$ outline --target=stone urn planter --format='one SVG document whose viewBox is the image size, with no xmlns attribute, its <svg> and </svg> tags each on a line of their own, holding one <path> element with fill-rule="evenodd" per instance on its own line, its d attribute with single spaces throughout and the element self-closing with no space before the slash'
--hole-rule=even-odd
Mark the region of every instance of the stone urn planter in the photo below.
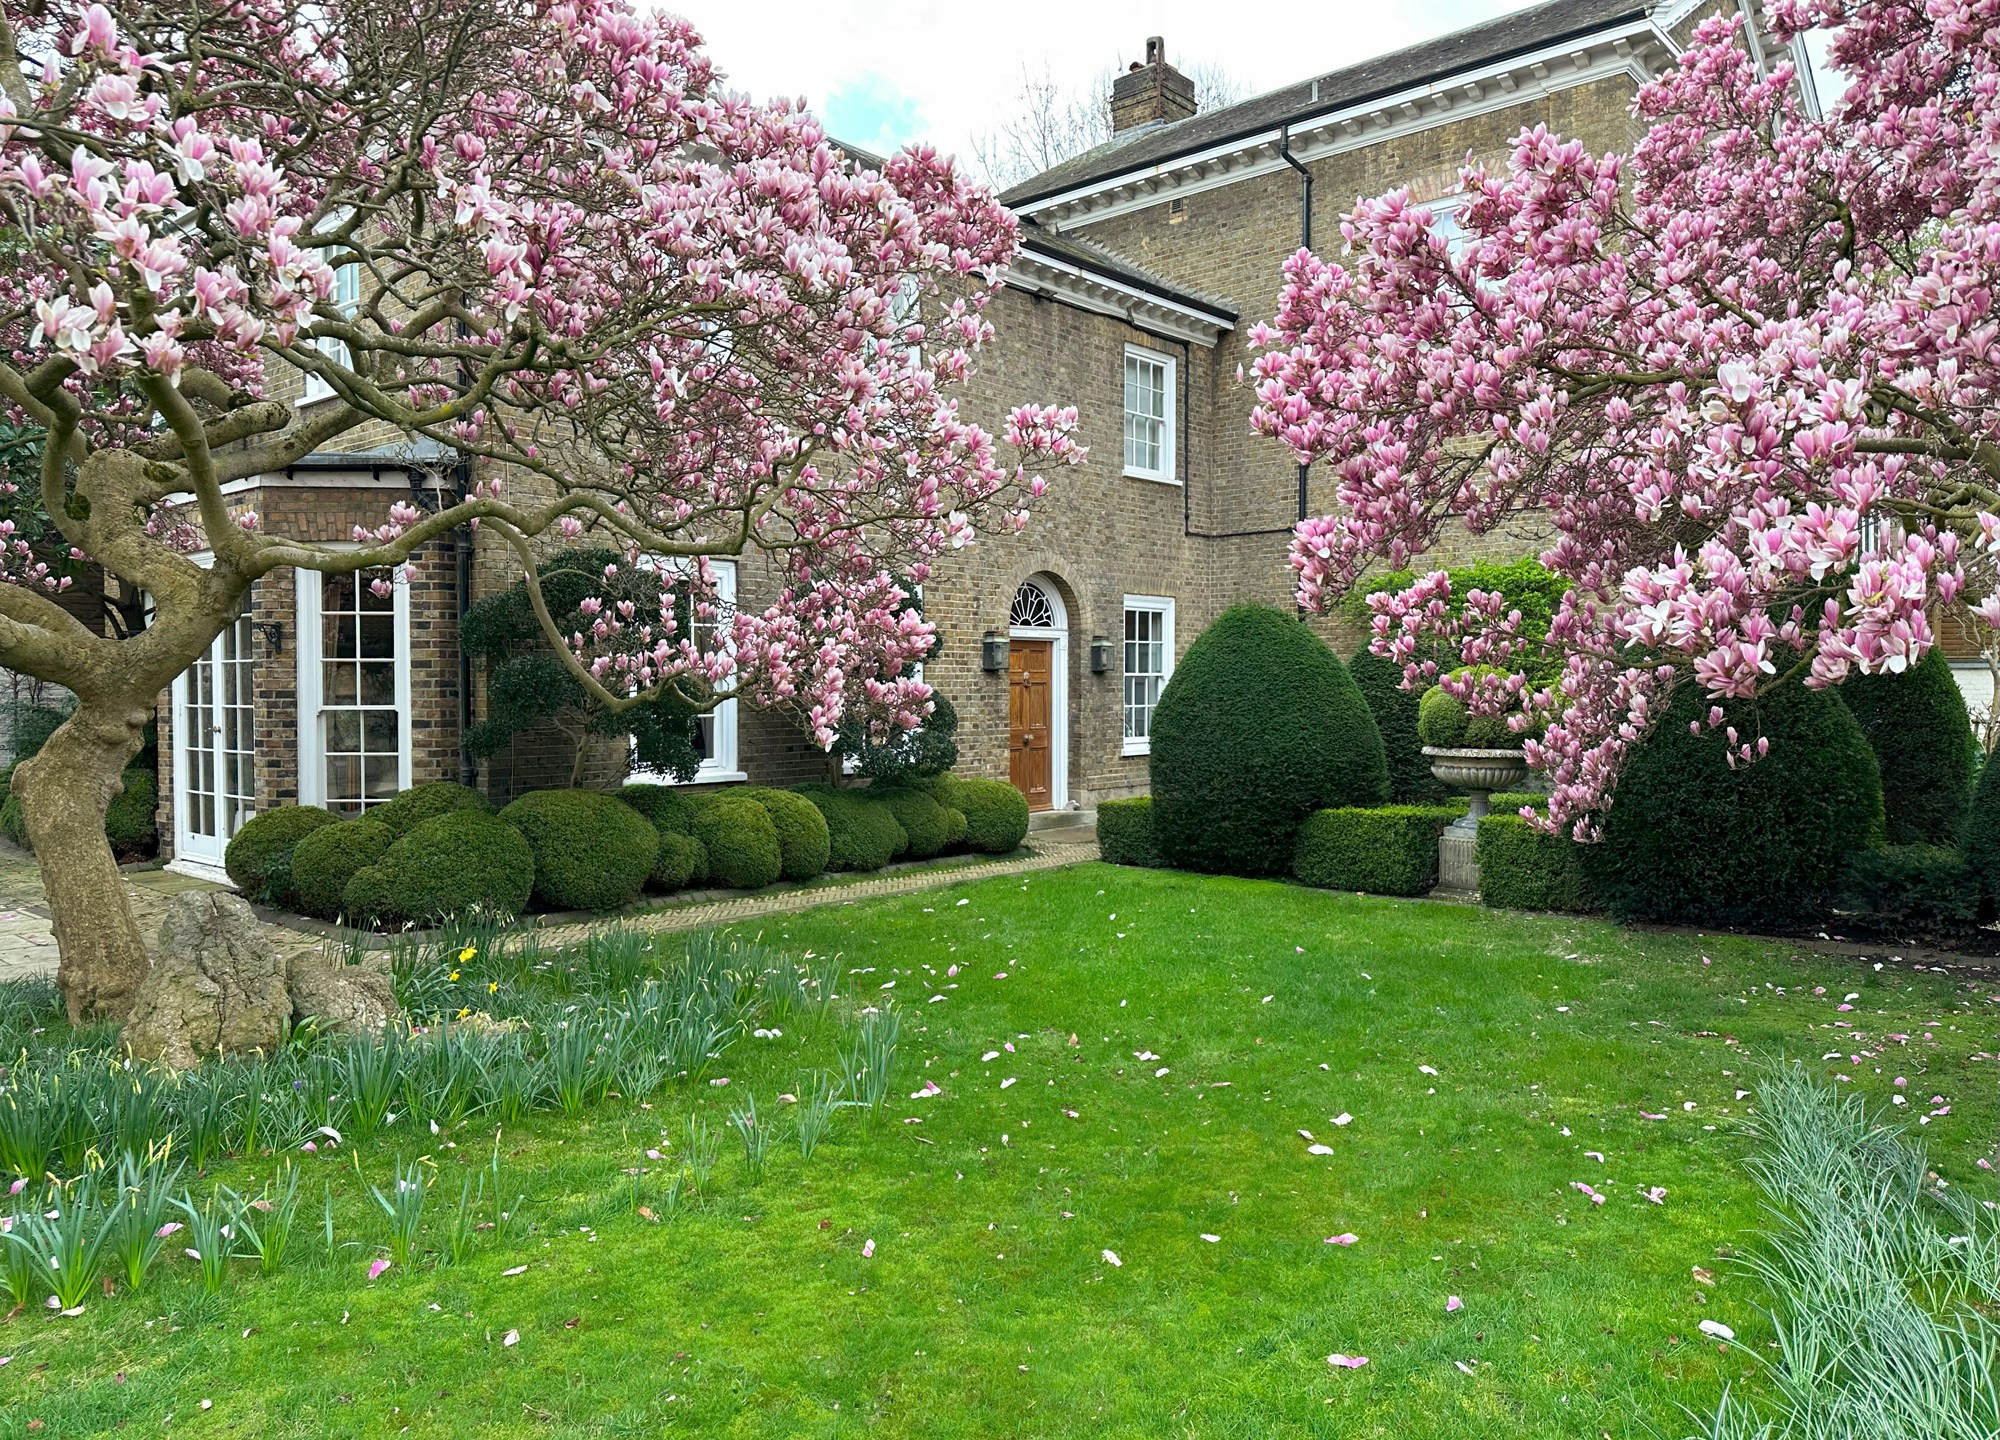
<svg viewBox="0 0 2000 1440">
<path fill-rule="evenodd" d="M 1469 794 L 1468 813 L 1447 825 L 1439 837 L 1439 891 L 1476 894 L 1479 888 L 1476 845 L 1479 822 L 1489 813 L 1488 795 L 1516 786 L 1527 774 L 1526 760 L 1519 748 L 1480 748 L 1424 746 L 1422 753 L 1430 759 L 1432 773 L 1439 781 Z"/>
</svg>

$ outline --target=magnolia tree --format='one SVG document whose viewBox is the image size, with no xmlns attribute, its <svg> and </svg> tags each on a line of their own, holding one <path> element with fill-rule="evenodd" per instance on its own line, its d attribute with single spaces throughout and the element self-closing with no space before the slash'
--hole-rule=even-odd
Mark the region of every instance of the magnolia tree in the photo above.
<svg viewBox="0 0 2000 1440">
<path fill-rule="evenodd" d="M 1559 684 L 1533 691 L 1521 676 L 1524 640 L 1503 595 L 1452 595 L 1441 572 L 1371 599 L 1376 652 L 1412 661 L 1420 639 L 1448 641 L 1465 662 L 1515 673 L 1445 681 L 1477 708 L 1513 716 L 1531 763 L 1554 782 L 1548 821 L 1591 839 L 1624 759 L 1682 684 L 1703 687 L 1733 764 L 1752 763 L 1768 746 L 1721 708 L 1781 684 L 1833 687 L 1850 675 L 1907 669 L 1935 642 L 1928 613 L 1965 593 L 1988 623 L 2000 624 L 2000 596 L 1965 592 L 1968 576 L 1988 588 L 2000 517 L 2000 32 L 1974 0 L 1775 0 L 1764 7 L 1780 39 L 1832 29 L 1832 61 L 1852 83 L 1831 115 L 1812 118 L 1789 65 L 1761 72 L 1735 21 L 1708 20 L 1674 68 L 1639 92 L 1634 112 L 1649 127 L 1630 157 L 1593 154 L 1540 128 L 1521 134 L 1504 174 L 1466 167 L 1463 247 L 1448 245 L 1431 214 L 1398 193 L 1360 204 L 1342 226 L 1349 252 L 1337 263 L 1302 251 L 1287 264 L 1277 319 L 1256 331 L 1257 427 L 1336 475 L 1341 513 L 1300 524 L 1290 552 L 1302 605 L 1323 606 L 1381 558 L 1400 568 L 1455 522 L 1481 532 L 1523 515 L 1554 533 L 1542 561 L 1573 587 L 1547 635 L 1564 667 Z"/>
<path fill-rule="evenodd" d="M 100 823 L 158 695 L 238 613 L 253 582 L 279 568 L 400 573 L 419 546 L 473 523 L 513 546 L 532 589 L 534 538 L 583 534 L 675 579 L 651 611 L 621 599 L 584 607 L 592 626 L 549 638 L 593 697 L 612 708 L 673 695 L 698 708 L 725 692 L 802 711 L 825 744 L 858 704 L 887 727 L 917 724 L 928 693 L 904 671 L 929 646 L 928 626 L 903 606 L 901 583 L 987 523 L 1019 524 L 1043 482 L 1024 467 L 1078 460 L 1071 413 L 1023 407 L 1006 426 L 1013 462 L 950 399 L 990 332 L 981 308 L 1015 241 L 1011 217 L 928 149 L 868 169 L 841 151 L 802 107 L 727 94 L 687 25 L 613 0 L 119 0 L 3 0 L 0 30 L 0 409 L 42 435 L 38 487 L 13 498 L 53 535 L 54 555 L 20 539 L 0 580 L 0 664 L 73 689 L 76 714 L 14 779 L 48 890 L 71 1014 L 119 1014 L 148 964 Z M 343 548 L 277 532 L 228 502 L 230 484 L 273 472 L 376 421 L 465 455 L 474 482 L 430 513 L 400 502 Z M 52 594 L 69 559 L 88 559 L 152 601 L 152 624 L 132 638 L 110 639 L 73 619 Z M 782 592 L 763 612 L 718 610 L 705 560 L 749 551 L 766 553 Z M 331 397 L 306 407 L 288 399 L 303 374 Z"/>
</svg>

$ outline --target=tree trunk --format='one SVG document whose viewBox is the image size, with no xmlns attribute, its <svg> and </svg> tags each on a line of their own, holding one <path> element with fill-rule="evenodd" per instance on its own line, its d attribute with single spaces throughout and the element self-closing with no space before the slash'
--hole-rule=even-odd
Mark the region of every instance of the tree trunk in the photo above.
<svg viewBox="0 0 2000 1440">
<path fill-rule="evenodd" d="M 148 969 L 147 951 L 104 829 L 108 805 L 120 790 L 124 766 L 140 751 L 150 706 L 84 701 L 38 753 L 16 770 L 11 793 L 20 796 L 29 837 L 40 868 L 59 954 L 58 980 L 72 1023 L 124 1018 Z"/>
</svg>

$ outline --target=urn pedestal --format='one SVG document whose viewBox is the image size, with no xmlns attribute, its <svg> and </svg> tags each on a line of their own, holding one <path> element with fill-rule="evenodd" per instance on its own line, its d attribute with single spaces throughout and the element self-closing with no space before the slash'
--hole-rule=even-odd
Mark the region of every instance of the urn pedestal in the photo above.
<svg viewBox="0 0 2000 1440">
<path fill-rule="evenodd" d="M 1468 814 L 1449 823 L 1440 835 L 1438 893 L 1476 895 L 1479 889 L 1476 844 L 1479 821 L 1489 813 L 1488 796 L 1495 791 L 1504 791 L 1520 782 L 1528 772 L 1524 756 L 1519 749 L 1460 748 L 1424 746 L 1423 753 L 1431 762 L 1432 774 L 1441 782 L 1469 794 Z"/>
</svg>

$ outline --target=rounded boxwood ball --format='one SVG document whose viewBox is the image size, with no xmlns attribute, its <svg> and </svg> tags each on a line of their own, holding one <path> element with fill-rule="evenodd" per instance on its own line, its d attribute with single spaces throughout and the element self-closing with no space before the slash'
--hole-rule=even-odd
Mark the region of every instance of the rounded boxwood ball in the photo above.
<svg viewBox="0 0 2000 1440">
<path fill-rule="evenodd" d="M 659 832 L 659 846 L 650 883 L 651 888 L 664 892 L 672 892 L 706 880 L 708 872 L 707 854 L 701 843 L 690 835 L 674 831 Z"/>
<path fill-rule="evenodd" d="M 1251 875 L 1285 873 L 1290 866 L 1297 830 L 1304 817 L 1318 810 L 1381 803 L 1388 797 L 1388 775 L 1383 744 L 1368 707 L 1340 659 L 1298 619 L 1268 606 L 1246 605 L 1228 610 L 1191 645 L 1166 685 L 1152 720 L 1150 773 L 1156 831 L 1163 859 L 1177 868 Z"/>
<path fill-rule="evenodd" d="M 868 792 L 888 808 L 903 828 L 907 837 L 907 854 L 915 860 L 935 857 L 950 842 L 953 826 L 944 806 L 930 794 L 916 788 L 877 782 Z"/>
<path fill-rule="evenodd" d="M 690 834 L 695 807 L 688 795 L 675 787 L 646 783 L 629 783 L 616 792 L 616 798 L 644 815 L 660 832 Z"/>
<path fill-rule="evenodd" d="M 453 781 L 435 781 L 418 785 L 401 792 L 385 803 L 368 810 L 368 817 L 387 827 L 393 835 L 401 836 L 425 821 L 461 810 L 473 810 L 491 814 L 494 807 L 487 797 L 475 789 Z"/>
<path fill-rule="evenodd" d="M 343 914 L 347 887 L 357 872 L 380 861 L 397 837 L 384 825 L 366 815 L 315 829 L 297 844 L 291 858 L 291 878 L 301 912 L 325 919 L 334 919 Z"/>
<path fill-rule="evenodd" d="M 1942 649 L 1934 646 L 1919 663 L 1902 674 L 1853 675 L 1835 691 L 1852 711 L 1877 758 L 1882 784 L 1886 838 L 1890 845 L 1958 846 L 1971 800 L 1977 746 L 1965 703 Z"/>
<path fill-rule="evenodd" d="M 534 857 L 534 897 L 547 909 L 603 911 L 619 908 L 635 899 L 652 873 L 658 847 L 658 832 L 644 816 L 607 793 L 578 790 L 549 790 L 526 794 L 499 811 L 499 818 L 521 831 Z"/>
<path fill-rule="evenodd" d="M 1711 702 L 1699 683 L 1684 680 L 1650 736 L 1629 757 L 1604 814 L 1602 840 L 1579 848 L 1592 893 L 1618 918 L 1731 925 L 1788 924 L 1811 916 L 1841 882 L 1850 854 L 1868 846 L 1881 831 L 1882 799 L 1875 758 L 1852 714 L 1833 694 L 1790 682 L 1757 700 L 1726 703 L 1722 727 L 1706 724 Z M 1753 763 L 1728 764 L 1726 728 L 1734 726 L 1742 743 L 1768 738 L 1769 754 Z"/>
<path fill-rule="evenodd" d="M 782 875 L 782 854 L 778 834 L 768 811 L 753 796 L 725 790 L 698 800 L 694 820 L 694 836 L 707 850 L 710 882 L 731 888 L 754 889 L 775 883 Z"/>
<path fill-rule="evenodd" d="M 525 909 L 535 884 L 535 858 L 526 838 L 513 825 L 482 811 L 466 809 L 427 820 L 393 842 L 377 864 L 362 868 L 350 881 L 343 897 L 343 909 L 351 916 L 430 923 L 475 907 L 509 917 Z"/>
<path fill-rule="evenodd" d="M 889 808 L 863 791 L 838 788 L 817 782 L 795 788 L 794 792 L 814 805 L 829 826 L 829 870 L 863 872 L 879 870 L 907 847 L 909 838 Z"/>
<path fill-rule="evenodd" d="M 825 872 L 830 856 L 830 833 L 826 820 L 808 798 L 780 789 L 752 788 L 738 792 L 749 796 L 764 808 L 771 819 L 779 841 L 782 878 L 797 880 L 811 879 Z"/>
<path fill-rule="evenodd" d="M 336 817 L 326 810 L 315 806 L 283 806 L 257 814 L 244 824 L 225 849 L 224 868 L 234 884 L 246 897 L 291 908 L 296 902 L 287 870 L 294 846 L 313 830 L 336 823 Z"/>
<path fill-rule="evenodd" d="M 123 771 L 123 789 L 109 801 L 105 825 L 107 838 L 113 850 L 119 855 L 150 854 L 156 846 L 158 839 L 156 818 L 157 796 L 155 775 L 151 769 L 136 765 Z"/>
<path fill-rule="evenodd" d="M 964 843 L 975 852 L 1005 855 L 1020 847 L 1029 829 L 1029 809 L 1025 796 L 1010 783 L 993 778 L 940 776 L 934 793 L 945 808 L 963 813 L 966 823 Z"/>
</svg>

